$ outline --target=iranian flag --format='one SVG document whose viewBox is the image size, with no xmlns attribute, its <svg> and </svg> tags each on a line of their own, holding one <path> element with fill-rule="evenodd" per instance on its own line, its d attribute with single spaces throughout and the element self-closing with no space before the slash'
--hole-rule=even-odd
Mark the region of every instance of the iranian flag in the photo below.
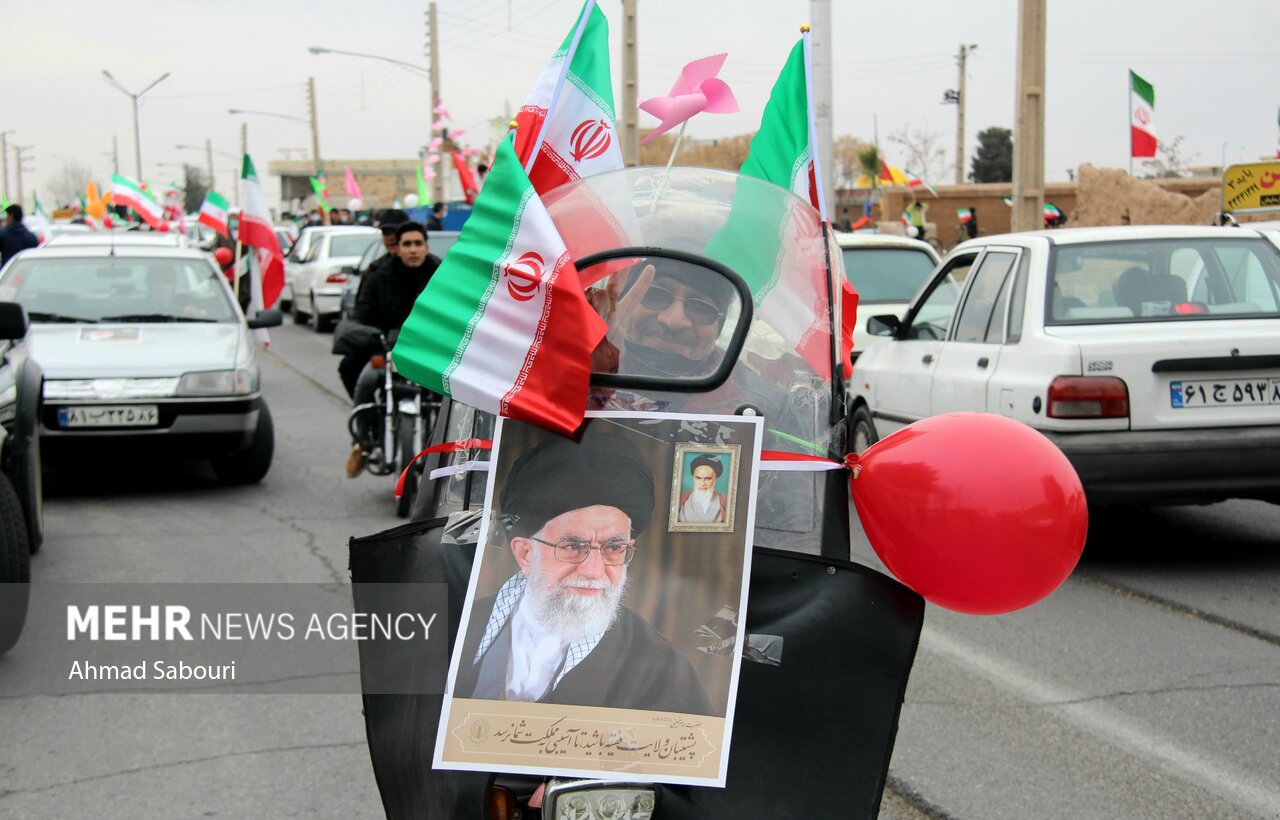
<svg viewBox="0 0 1280 820">
<path fill-rule="evenodd" d="M 1153 123 L 1155 100 L 1154 87 L 1130 69 L 1131 111 L 1131 156 L 1135 158 L 1154 157 L 1156 153 L 1157 141 Z"/>
<path fill-rule="evenodd" d="M 809 28 L 804 26 L 801 38 L 792 49 L 774 86 L 763 114 L 760 127 L 752 141 L 748 155 L 740 170 L 743 175 L 759 178 L 789 189 L 817 209 L 823 223 L 830 223 L 822 187 L 818 182 L 822 175 L 818 160 L 816 129 L 810 84 Z M 813 326 L 791 328 L 787 334 L 794 342 L 797 350 L 819 374 L 829 370 L 821 344 L 825 331 L 816 325 L 827 322 L 828 316 L 820 315 Z M 851 354 L 858 301 L 857 291 L 841 276 L 841 356 L 846 379 L 852 372 Z M 794 316 L 806 315 L 803 311 L 789 316 L 766 317 L 769 302 L 761 303 L 770 286 L 751 286 L 764 318 L 784 328 L 795 324 Z M 794 298 L 825 301 L 817 283 L 810 283 L 815 292 L 808 297 L 797 293 Z M 782 306 L 788 302 L 775 299 L 772 304 Z"/>
<path fill-rule="evenodd" d="M 240 195 L 242 205 L 238 225 L 238 242 L 255 250 L 250 256 L 251 284 L 250 306 L 256 311 L 271 307 L 276 303 L 284 286 L 284 257 L 272 224 L 264 193 L 250 156 L 246 153 L 243 160 Z"/>
<path fill-rule="evenodd" d="M 507 138 L 500 142 L 492 168 L 457 241 L 420 296 L 402 328 L 392 356 L 398 370 L 418 384 L 488 412 L 526 421 L 569 435 L 581 424 L 586 404 L 591 353 L 606 332 L 606 324 L 588 304 L 577 271 L 562 240 Z"/>
<path fill-rule="evenodd" d="M 516 116 L 517 128 L 515 151 L 536 190 L 542 195 L 567 181 L 624 167 L 616 127 L 609 61 L 607 20 L 593 0 L 587 0 L 578 21 L 542 72 L 528 97 Z"/>
<path fill-rule="evenodd" d="M 228 226 L 228 204 L 224 197 L 211 190 L 207 194 L 199 213 L 198 222 L 211 228 L 225 238 L 230 238 Z"/>
<path fill-rule="evenodd" d="M 126 205 L 139 215 L 144 222 L 156 230 L 163 222 L 163 207 L 148 195 L 138 183 L 122 175 L 116 174 L 111 176 L 112 186 L 111 192 L 113 205 Z"/>
</svg>

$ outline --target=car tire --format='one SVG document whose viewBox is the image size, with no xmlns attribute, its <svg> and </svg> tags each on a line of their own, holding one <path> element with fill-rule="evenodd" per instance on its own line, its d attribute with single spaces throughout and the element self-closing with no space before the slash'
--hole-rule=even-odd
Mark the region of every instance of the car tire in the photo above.
<svg viewBox="0 0 1280 820">
<path fill-rule="evenodd" d="M 310 298 L 310 302 L 312 322 L 312 327 L 315 333 L 324 333 L 332 330 L 332 321 L 318 312 L 314 299 L 314 293 Z"/>
<path fill-rule="evenodd" d="M 30 550 L 22 506 L 15 490 L 7 476 L 0 475 L 0 655 L 16 644 L 24 627 L 27 614 L 30 591 Z"/>
<path fill-rule="evenodd" d="M 40 449 L 40 437 L 38 431 L 32 437 L 31 443 L 19 466 L 19 479 L 25 483 L 25 499 L 20 496 L 25 511 L 24 522 L 26 526 L 30 554 L 35 555 L 42 545 L 44 539 L 42 464 Z"/>
<path fill-rule="evenodd" d="M 240 452 L 211 459 L 212 467 L 221 481 L 227 484 L 244 485 L 258 483 L 268 472 L 272 462 L 274 450 L 274 431 L 272 419 L 268 408 L 265 402 L 260 405 L 257 425 L 250 446 Z"/>
<path fill-rule="evenodd" d="M 415 462 L 406 474 L 401 496 L 396 499 L 396 516 L 402 518 L 408 517 L 419 486 L 421 462 Z M 414 441 L 413 418 L 408 416 L 401 416 L 397 435 L 398 461 L 402 470 L 417 453 Z"/>
<path fill-rule="evenodd" d="M 852 419 L 852 429 L 850 435 L 853 453 L 862 454 L 868 447 L 880 440 L 874 424 L 871 414 L 866 405 L 859 405 L 854 412 Z"/>
<path fill-rule="evenodd" d="M 290 313 L 293 324 L 302 325 L 307 323 L 308 317 L 302 310 L 297 299 L 294 299 L 290 306 Z"/>
</svg>

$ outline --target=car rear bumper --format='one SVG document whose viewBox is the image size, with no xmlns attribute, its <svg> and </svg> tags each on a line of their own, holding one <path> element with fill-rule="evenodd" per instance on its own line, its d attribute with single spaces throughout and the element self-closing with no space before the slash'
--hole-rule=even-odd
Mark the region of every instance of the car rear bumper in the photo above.
<svg viewBox="0 0 1280 820">
<path fill-rule="evenodd" d="M 1233 498 L 1256 498 L 1280 502 L 1280 426 L 1088 433 L 1064 433 L 1041 431 L 1063 451 L 1079 475 L 1090 503 L 1207 503 Z"/>
<path fill-rule="evenodd" d="M 312 296 L 314 303 L 315 311 L 321 315 L 336 315 L 340 313 L 342 296 L 340 290 L 333 293 L 314 292 Z"/>
<path fill-rule="evenodd" d="M 51 401 L 43 408 L 40 430 L 42 445 L 53 452 L 65 452 L 81 446 L 119 443 L 131 446 L 156 445 L 167 451 L 179 451 L 188 455 L 205 456 L 241 450 L 251 445 L 263 402 L 261 396 L 226 399 L 144 400 L 129 402 L 99 402 L 104 405 L 138 404 L 157 406 L 158 424 L 145 427 L 89 427 L 67 428 L 60 425 L 58 412 L 60 408 L 92 406 L 93 402 Z"/>
</svg>

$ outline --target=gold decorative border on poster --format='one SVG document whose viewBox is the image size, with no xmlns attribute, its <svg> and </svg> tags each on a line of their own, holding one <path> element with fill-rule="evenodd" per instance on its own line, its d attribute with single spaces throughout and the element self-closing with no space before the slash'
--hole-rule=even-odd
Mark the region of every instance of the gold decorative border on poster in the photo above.
<svg viewBox="0 0 1280 820">
<path fill-rule="evenodd" d="M 454 762 L 479 764 L 500 771 L 522 766 L 617 773 L 638 777 L 661 776 L 680 778 L 714 779 L 719 775 L 721 751 L 717 744 L 724 732 L 724 718 L 639 710 L 455 698 L 445 733 L 444 756 Z"/>
</svg>

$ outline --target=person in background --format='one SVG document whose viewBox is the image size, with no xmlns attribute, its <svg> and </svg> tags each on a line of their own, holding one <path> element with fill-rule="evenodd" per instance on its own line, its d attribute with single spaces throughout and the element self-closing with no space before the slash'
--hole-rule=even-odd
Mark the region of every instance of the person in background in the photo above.
<svg viewBox="0 0 1280 820">
<path fill-rule="evenodd" d="M 441 202 L 436 202 L 432 208 L 432 215 L 427 219 L 426 228 L 429 232 L 444 230 L 443 221 L 446 211 L 445 204 Z"/>
<path fill-rule="evenodd" d="M 969 210 L 970 216 L 969 220 L 965 223 L 963 227 L 968 239 L 976 238 L 979 234 L 979 227 L 976 212 L 976 207 L 970 206 Z"/>
<path fill-rule="evenodd" d="M 24 250 L 37 247 L 39 243 L 38 239 L 23 223 L 23 208 L 17 204 L 12 204 L 5 210 L 6 218 L 4 227 L 0 229 L 0 265 L 6 263 L 11 257 Z"/>
<path fill-rule="evenodd" d="M 386 209 L 378 216 L 382 242 L 388 253 L 373 261 L 365 271 L 361 272 L 356 298 L 358 303 L 367 284 L 373 279 L 384 277 L 399 254 L 397 231 L 400 226 L 409 221 L 407 214 L 401 209 Z M 342 382 L 349 395 L 354 396 L 357 379 L 371 356 L 377 350 L 360 350 L 345 355 L 339 360 L 338 371 Z"/>
</svg>

